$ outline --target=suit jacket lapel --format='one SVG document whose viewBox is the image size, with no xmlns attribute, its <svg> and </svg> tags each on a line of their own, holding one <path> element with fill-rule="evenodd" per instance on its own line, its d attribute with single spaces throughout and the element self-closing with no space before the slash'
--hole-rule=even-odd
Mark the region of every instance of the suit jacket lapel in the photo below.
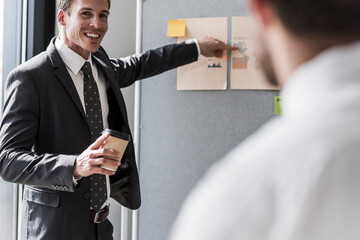
<svg viewBox="0 0 360 240">
<path fill-rule="evenodd" d="M 108 64 L 100 58 L 96 56 L 92 55 L 94 59 L 98 66 L 102 69 L 106 79 L 110 86 L 114 92 L 119 106 L 122 114 L 126 123 L 127 123 L 127 112 L 125 106 L 125 102 L 121 93 L 119 84 L 118 83 L 115 76 L 114 71 L 111 67 L 111 63 L 109 62 Z"/>
<path fill-rule="evenodd" d="M 47 52 L 50 59 L 54 68 L 55 73 L 57 76 L 59 80 L 63 85 L 67 91 L 76 106 L 81 113 L 85 120 L 86 122 L 86 116 L 80 99 L 79 96 L 72 79 L 68 72 L 65 65 L 60 56 L 56 50 L 55 45 L 55 39 L 57 38 L 53 38 L 50 43 L 47 49 Z"/>
</svg>

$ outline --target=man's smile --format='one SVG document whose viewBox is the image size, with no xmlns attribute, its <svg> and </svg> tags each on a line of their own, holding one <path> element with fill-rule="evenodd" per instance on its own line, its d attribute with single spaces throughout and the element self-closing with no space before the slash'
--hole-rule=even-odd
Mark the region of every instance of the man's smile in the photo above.
<svg viewBox="0 0 360 240">
<path fill-rule="evenodd" d="M 91 33 L 85 33 L 86 38 L 87 37 L 94 38 L 96 39 L 101 37 L 100 36 L 99 34 Z"/>
</svg>

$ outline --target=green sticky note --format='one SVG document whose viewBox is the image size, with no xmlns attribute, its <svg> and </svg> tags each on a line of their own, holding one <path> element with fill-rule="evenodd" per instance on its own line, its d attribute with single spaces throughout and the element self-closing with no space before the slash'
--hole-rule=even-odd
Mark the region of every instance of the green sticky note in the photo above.
<svg viewBox="0 0 360 240">
<path fill-rule="evenodd" d="M 281 115 L 282 112 L 281 107 L 281 97 L 279 96 L 275 96 L 274 99 L 274 115 Z"/>
</svg>

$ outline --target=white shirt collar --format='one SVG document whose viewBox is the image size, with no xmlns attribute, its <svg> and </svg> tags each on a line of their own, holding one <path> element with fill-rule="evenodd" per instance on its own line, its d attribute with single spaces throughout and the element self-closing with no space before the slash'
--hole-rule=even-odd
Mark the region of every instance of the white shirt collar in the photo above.
<svg viewBox="0 0 360 240">
<path fill-rule="evenodd" d="M 55 46 L 57 51 L 67 67 L 76 75 L 78 74 L 85 62 L 86 61 L 90 62 L 91 67 L 92 66 L 92 62 L 91 53 L 89 56 L 87 60 L 86 60 L 77 53 L 62 43 L 60 39 L 56 37 Z"/>
</svg>

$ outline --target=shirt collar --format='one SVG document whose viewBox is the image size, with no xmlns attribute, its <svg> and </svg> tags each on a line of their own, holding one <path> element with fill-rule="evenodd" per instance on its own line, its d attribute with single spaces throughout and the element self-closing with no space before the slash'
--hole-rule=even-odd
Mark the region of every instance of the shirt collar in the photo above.
<svg viewBox="0 0 360 240">
<path fill-rule="evenodd" d="M 358 64 L 360 57 L 360 41 L 355 43 L 339 46 L 332 47 L 320 53 L 316 57 L 300 66 L 295 70 L 285 85 L 281 93 L 282 99 L 282 110 L 284 116 L 314 115 L 328 111 L 334 111 L 334 109 L 340 107 L 339 103 L 346 104 L 353 96 L 357 96 L 360 88 L 360 83 L 359 79 L 360 71 Z"/>
<path fill-rule="evenodd" d="M 60 39 L 58 37 L 55 42 L 55 46 L 57 51 L 67 67 L 76 75 L 78 74 L 85 62 L 86 61 L 90 62 L 91 67 L 92 66 L 92 62 L 91 53 L 89 56 L 87 60 L 86 60 L 77 53 L 62 43 Z"/>
</svg>

